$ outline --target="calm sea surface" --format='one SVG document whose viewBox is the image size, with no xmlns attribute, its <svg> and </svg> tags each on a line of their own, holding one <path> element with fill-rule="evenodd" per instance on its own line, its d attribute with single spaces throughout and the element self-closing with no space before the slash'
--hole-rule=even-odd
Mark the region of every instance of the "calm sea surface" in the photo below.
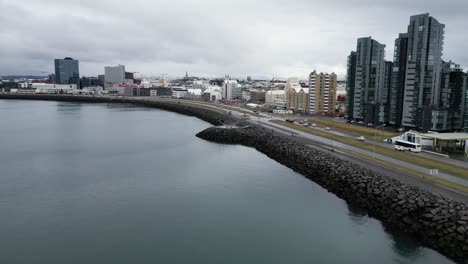
<svg viewBox="0 0 468 264">
<path fill-rule="evenodd" d="M 368 217 L 312 182 L 254 150 L 246 147 L 215 144 L 196 138 L 195 134 L 211 125 L 195 118 L 158 110 L 121 105 L 65 103 L 61 102 L 0 100 L 0 263 L 10 264 L 23 263 L 204 263 L 380 263 L 410 263 L 439 264 L 452 262 L 434 251 L 420 246 L 404 236 L 389 232 L 378 221 Z"/>
</svg>

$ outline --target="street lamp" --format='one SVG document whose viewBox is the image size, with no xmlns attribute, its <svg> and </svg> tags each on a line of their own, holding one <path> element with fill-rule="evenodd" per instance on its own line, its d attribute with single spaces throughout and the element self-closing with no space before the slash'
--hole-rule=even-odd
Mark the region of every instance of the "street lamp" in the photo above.
<svg viewBox="0 0 468 264">
<path fill-rule="evenodd" d="M 375 159 L 375 146 L 376 136 L 376 132 L 377 132 L 379 127 L 383 127 L 386 125 L 384 124 L 381 125 L 376 127 L 374 131 L 373 147 L 373 159 Z"/>
</svg>

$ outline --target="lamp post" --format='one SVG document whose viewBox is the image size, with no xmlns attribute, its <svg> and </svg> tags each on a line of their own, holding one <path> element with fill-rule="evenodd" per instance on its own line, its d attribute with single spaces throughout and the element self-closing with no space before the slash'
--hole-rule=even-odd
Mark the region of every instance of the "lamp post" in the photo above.
<svg viewBox="0 0 468 264">
<path fill-rule="evenodd" d="M 376 132 L 377 132 L 379 127 L 383 127 L 386 125 L 384 124 L 381 125 L 376 127 L 374 132 L 373 147 L 373 159 L 375 159 L 375 148 Z"/>
</svg>

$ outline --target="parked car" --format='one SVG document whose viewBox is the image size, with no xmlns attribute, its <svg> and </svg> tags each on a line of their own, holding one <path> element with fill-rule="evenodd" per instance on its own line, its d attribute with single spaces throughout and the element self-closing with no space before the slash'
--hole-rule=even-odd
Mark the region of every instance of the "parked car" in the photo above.
<svg viewBox="0 0 468 264">
<path fill-rule="evenodd" d="M 365 137 L 363 136 L 360 136 L 356 137 L 356 138 L 361 141 L 365 141 Z"/>
<path fill-rule="evenodd" d="M 325 127 L 326 132 L 327 131 L 328 131 L 332 130 L 328 127 Z"/>
<path fill-rule="evenodd" d="M 314 122 L 312 125 L 313 128 L 317 127 L 317 126 Z"/>
</svg>

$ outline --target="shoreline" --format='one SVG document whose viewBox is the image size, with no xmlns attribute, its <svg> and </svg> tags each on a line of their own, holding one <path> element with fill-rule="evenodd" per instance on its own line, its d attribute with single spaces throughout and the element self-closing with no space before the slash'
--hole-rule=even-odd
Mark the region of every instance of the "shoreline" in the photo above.
<svg viewBox="0 0 468 264">
<path fill-rule="evenodd" d="M 460 263 L 468 263 L 468 206 L 431 193 L 418 188 L 406 185 L 396 180 L 374 172 L 355 164 L 345 161 L 319 150 L 315 150 L 286 138 L 272 134 L 261 128 L 255 127 L 240 129 L 224 129 L 211 127 L 198 133 L 197 137 L 217 143 L 228 144 L 238 144 L 254 148 L 272 159 L 310 179 L 348 203 L 363 209 L 371 216 L 381 221 L 385 224 L 403 231 L 412 235 L 423 244 Z M 181 105 L 175 102 L 126 98 L 55 95 L 38 95 L 0 94 L 0 99 L 37 100 L 94 103 L 128 103 L 140 106 L 161 109 L 199 118 L 213 125 L 222 125 L 226 122 L 240 121 L 220 111 L 193 105 Z"/>
</svg>

